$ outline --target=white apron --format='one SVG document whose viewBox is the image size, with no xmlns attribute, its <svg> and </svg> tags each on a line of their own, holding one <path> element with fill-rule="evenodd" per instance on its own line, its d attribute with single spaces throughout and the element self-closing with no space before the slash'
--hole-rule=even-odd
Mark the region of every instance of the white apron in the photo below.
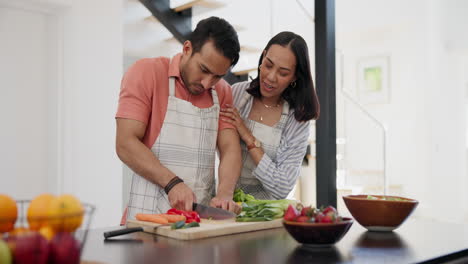
<svg viewBox="0 0 468 264">
<path fill-rule="evenodd" d="M 264 153 L 270 157 L 276 163 L 276 155 L 278 147 L 279 147 L 283 129 L 285 127 L 289 111 L 289 104 L 285 101 L 282 108 L 282 113 L 279 122 L 272 127 L 257 122 L 249 119 L 248 118 L 250 112 L 253 104 L 253 96 L 244 91 L 244 94 L 239 106 L 239 109 L 241 116 L 245 116 L 244 122 L 255 138 L 261 142 Z M 242 140 L 241 144 L 242 156 L 242 161 L 243 165 L 240 178 L 239 179 L 236 188 L 241 188 L 244 192 L 252 195 L 257 199 L 274 199 L 264 188 L 261 182 L 253 175 L 253 171 L 255 170 L 256 166 L 248 151 L 246 144 Z M 244 106 L 250 101 L 250 108 Z"/>
<path fill-rule="evenodd" d="M 214 172 L 216 143 L 218 128 L 218 122 L 220 107 L 216 91 L 212 89 L 213 106 L 206 108 L 199 108 L 184 100 L 175 97 L 175 77 L 169 77 L 169 94 L 167 112 L 159 136 L 151 149 L 154 154 L 164 166 L 184 180 L 184 183 L 190 187 L 195 194 L 198 203 L 208 205 L 214 194 L 215 186 Z M 164 213 L 171 208 L 168 197 L 162 188 L 133 172 L 127 215 L 127 219 L 134 219 L 135 213 Z"/>
</svg>

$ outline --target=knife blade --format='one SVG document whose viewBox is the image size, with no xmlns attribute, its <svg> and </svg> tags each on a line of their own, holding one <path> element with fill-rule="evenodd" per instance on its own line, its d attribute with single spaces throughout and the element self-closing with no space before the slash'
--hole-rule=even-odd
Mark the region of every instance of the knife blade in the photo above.
<svg viewBox="0 0 468 264">
<path fill-rule="evenodd" d="M 201 204 L 193 203 L 193 211 L 195 211 L 199 214 L 200 218 L 210 219 L 219 220 L 223 220 L 227 219 L 234 218 L 237 216 L 235 213 L 219 208 L 212 207 L 206 206 Z"/>
</svg>

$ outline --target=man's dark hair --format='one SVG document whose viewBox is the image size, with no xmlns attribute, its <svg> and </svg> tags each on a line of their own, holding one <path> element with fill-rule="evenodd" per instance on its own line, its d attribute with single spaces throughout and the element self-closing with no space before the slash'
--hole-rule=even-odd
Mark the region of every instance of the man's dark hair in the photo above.
<svg viewBox="0 0 468 264">
<path fill-rule="evenodd" d="M 221 18 L 217 17 L 210 17 L 200 21 L 197 25 L 196 29 L 193 31 L 188 40 L 191 41 L 193 49 L 193 53 L 199 52 L 204 44 L 208 41 L 213 41 L 215 47 L 227 58 L 231 60 L 231 66 L 234 66 L 238 61 L 239 57 L 240 47 L 237 33 L 233 27 L 225 20 Z"/>
</svg>

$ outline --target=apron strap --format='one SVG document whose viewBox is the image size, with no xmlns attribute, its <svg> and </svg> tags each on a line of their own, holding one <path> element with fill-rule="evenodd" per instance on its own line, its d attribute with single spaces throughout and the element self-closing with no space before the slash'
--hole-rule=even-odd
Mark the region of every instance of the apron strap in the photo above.
<svg viewBox="0 0 468 264">
<path fill-rule="evenodd" d="M 214 88 L 214 86 L 211 90 L 213 102 L 213 105 L 219 105 L 219 101 L 217 93 Z"/>
<path fill-rule="evenodd" d="M 286 122 L 288 118 L 289 110 L 289 105 L 287 101 L 285 99 L 283 105 L 282 109 L 282 113 L 279 121 L 277 125 L 276 126 L 281 129 L 286 125 Z"/>
<path fill-rule="evenodd" d="M 175 77 L 169 77 L 169 96 L 174 96 L 175 98 Z M 172 62 L 172 57 L 169 61 L 169 66 L 170 66 Z"/>
<path fill-rule="evenodd" d="M 175 77 L 169 77 L 169 96 L 175 96 Z"/>
</svg>

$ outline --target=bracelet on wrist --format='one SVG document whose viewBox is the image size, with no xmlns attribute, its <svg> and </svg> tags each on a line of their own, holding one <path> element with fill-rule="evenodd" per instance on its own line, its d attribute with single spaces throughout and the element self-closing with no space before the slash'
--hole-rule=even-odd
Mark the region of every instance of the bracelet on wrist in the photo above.
<svg viewBox="0 0 468 264">
<path fill-rule="evenodd" d="M 247 145 L 247 150 L 249 151 L 255 148 L 260 148 L 262 146 L 260 141 L 259 141 L 254 137 L 252 142 L 248 144 Z"/>
<path fill-rule="evenodd" d="M 173 187 L 179 183 L 184 182 L 182 179 L 177 176 L 176 176 L 169 181 L 169 182 L 164 188 L 165 193 L 168 194 Z"/>
</svg>

